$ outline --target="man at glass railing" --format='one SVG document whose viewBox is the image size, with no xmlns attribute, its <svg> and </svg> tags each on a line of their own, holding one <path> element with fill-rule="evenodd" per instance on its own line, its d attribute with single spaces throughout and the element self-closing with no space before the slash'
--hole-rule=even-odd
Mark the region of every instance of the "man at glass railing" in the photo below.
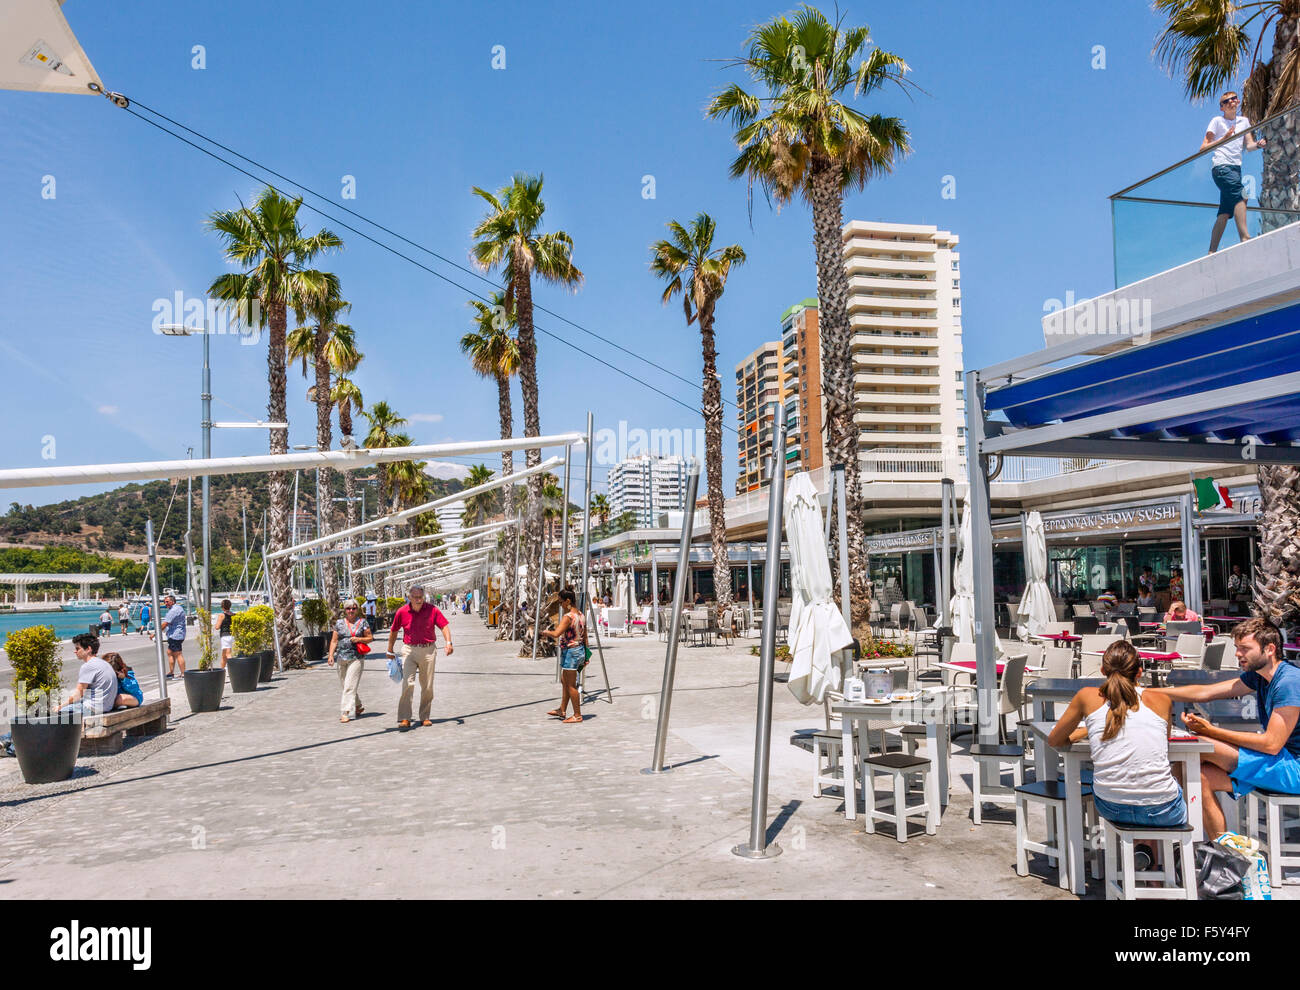
<svg viewBox="0 0 1300 990">
<path fill-rule="evenodd" d="M 1266 139 L 1255 141 L 1250 131 L 1250 121 L 1243 115 L 1238 115 L 1239 98 L 1237 93 L 1230 91 L 1223 94 L 1220 101 L 1221 114 L 1210 121 L 1201 146 L 1202 151 L 1232 134 L 1245 134 L 1242 139 L 1229 141 L 1216 148 L 1212 156 L 1212 177 L 1220 193 L 1220 203 L 1212 233 L 1209 252 L 1216 252 L 1229 217 L 1233 217 L 1241 242 L 1249 239 L 1247 224 L 1247 205 L 1242 193 L 1242 146 L 1252 151 L 1265 145 Z"/>
</svg>

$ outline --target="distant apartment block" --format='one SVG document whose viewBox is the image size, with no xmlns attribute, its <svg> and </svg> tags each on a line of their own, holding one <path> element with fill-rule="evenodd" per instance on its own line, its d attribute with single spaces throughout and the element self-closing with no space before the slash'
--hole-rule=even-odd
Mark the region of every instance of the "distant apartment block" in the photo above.
<svg viewBox="0 0 1300 990">
<path fill-rule="evenodd" d="M 611 508 L 610 517 L 614 519 L 628 512 L 636 513 L 638 527 L 647 528 L 656 525 L 660 513 L 684 508 L 687 484 L 687 465 L 685 460 L 679 455 L 666 456 L 645 454 L 617 463 L 608 471 L 608 497 Z"/>
<path fill-rule="evenodd" d="M 784 406 L 788 387 L 785 382 L 780 342 L 774 341 L 763 344 L 736 366 L 736 404 L 738 408 L 738 473 L 736 489 L 738 494 L 764 487 L 769 481 L 769 465 L 774 439 L 775 409 Z"/>
</svg>

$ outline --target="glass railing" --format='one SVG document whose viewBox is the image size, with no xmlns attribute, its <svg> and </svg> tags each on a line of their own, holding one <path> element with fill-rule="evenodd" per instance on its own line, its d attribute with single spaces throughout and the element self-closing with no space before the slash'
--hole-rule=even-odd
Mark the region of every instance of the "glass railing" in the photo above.
<svg viewBox="0 0 1300 990">
<path fill-rule="evenodd" d="M 1111 196 L 1115 286 L 1121 287 L 1200 258 L 1208 253 L 1222 203 L 1237 195 L 1233 175 L 1215 167 L 1234 157 L 1240 161 L 1240 198 L 1244 201 L 1248 237 L 1256 237 L 1300 221 L 1300 106 L 1294 106 L 1260 122 L 1249 131 L 1251 143 L 1264 140 L 1264 147 L 1250 150 L 1242 133 L 1229 137 Z M 1235 216 L 1228 216 L 1218 246 L 1220 251 L 1240 242 Z"/>
</svg>

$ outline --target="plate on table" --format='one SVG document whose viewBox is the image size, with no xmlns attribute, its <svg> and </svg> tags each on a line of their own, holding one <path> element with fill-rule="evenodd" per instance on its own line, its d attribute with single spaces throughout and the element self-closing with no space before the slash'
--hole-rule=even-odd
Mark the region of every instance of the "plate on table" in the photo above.
<svg viewBox="0 0 1300 990">
<path fill-rule="evenodd" d="M 916 700 L 919 696 L 918 692 L 905 691 L 895 693 L 891 696 L 893 701 L 902 702 L 908 702 Z"/>
<path fill-rule="evenodd" d="M 873 705 L 879 706 L 891 704 L 891 699 L 887 698 L 881 699 L 875 699 L 867 698 L 862 704 Z"/>
</svg>

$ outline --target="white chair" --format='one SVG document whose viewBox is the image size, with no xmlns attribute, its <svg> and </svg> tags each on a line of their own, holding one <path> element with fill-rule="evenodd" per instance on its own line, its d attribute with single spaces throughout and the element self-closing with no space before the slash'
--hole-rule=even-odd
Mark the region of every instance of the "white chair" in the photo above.
<svg viewBox="0 0 1300 990">
<path fill-rule="evenodd" d="M 1189 825 L 1163 827 L 1118 825 L 1102 818 L 1105 868 L 1105 895 L 1108 900 L 1178 899 L 1197 900 L 1196 873 L 1193 854 L 1193 827 Z M 1159 846 L 1163 866 L 1161 870 L 1135 871 L 1134 848 L 1136 842 L 1151 842 Z M 1180 849 L 1183 878 L 1181 886 L 1177 883 L 1174 860 L 1175 845 Z M 1138 880 L 1163 881 L 1160 885 L 1145 887 L 1137 886 Z"/>
<path fill-rule="evenodd" d="M 639 629 L 642 634 L 648 635 L 652 608 L 648 605 L 641 607 L 638 617 L 631 622 L 631 631 L 634 632 Z"/>
<path fill-rule="evenodd" d="M 1201 659 L 1206 643 L 1202 634 L 1183 633 L 1179 635 L 1174 644 L 1173 651 L 1179 653 L 1183 659 L 1175 662 L 1175 666 L 1182 666 L 1201 667 Z"/>
<path fill-rule="evenodd" d="M 1283 867 L 1300 867 L 1300 842 L 1288 842 L 1285 838 L 1285 808 L 1300 810 L 1300 795 L 1288 794 L 1258 788 L 1247 794 L 1247 833 L 1260 840 L 1266 848 L 1271 886 L 1278 887 L 1285 883 Z M 1266 820 L 1262 835 L 1259 825 L 1258 803 L 1261 799 L 1265 804 Z"/>
<path fill-rule="evenodd" d="M 1065 817 L 1066 799 L 1066 788 L 1063 781 L 1053 780 L 1024 784 L 1015 788 L 1016 816 L 1016 873 L 1023 877 L 1029 875 L 1027 853 L 1032 852 L 1047 855 L 1050 865 L 1054 860 L 1058 873 L 1058 883 L 1061 889 L 1069 889 L 1069 850 Z M 1049 833 L 1056 835 L 1055 846 L 1030 838 L 1028 826 L 1028 813 L 1030 804 L 1042 804 L 1048 817 Z M 1084 801 L 1091 807 L 1091 788 L 1085 785 L 1082 789 Z"/>
<path fill-rule="evenodd" d="M 621 636 L 627 633 L 627 609 L 610 607 L 606 611 L 602 622 L 609 636 Z"/>
<path fill-rule="evenodd" d="M 1095 651 L 1103 653 L 1113 643 L 1123 639 L 1122 635 L 1106 634 L 1096 634 L 1092 635 L 1083 635 L 1080 647 L 1081 652 Z"/>
<path fill-rule="evenodd" d="M 1103 657 L 1099 655 L 1090 655 L 1083 652 L 1080 656 L 1080 678 L 1094 678 L 1102 676 L 1101 672 Z"/>
<path fill-rule="evenodd" d="M 1067 647 L 1049 647 L 1043 649 L 1041 664 L 1043 668 L 1040 676 L 1046 678 L 1067 679 L 1072 677 L 1074 658 L 1073 650 Z"/>
<path fill-rule="evenodd" d="M 939 819 L 939 800 L 937 776 L 931 772 L 932 766 L 930 759 L 897 753 L 889 753 L 879 756 L 865 756 L 860 761 L 860 767 L 865 809 L 865 832 L 874 835 L 876 820 L 891 822 L 895 825 L 897 841 L 906 843 L 907 839 L 907 818 L 924 816 L 926 834 L 936 835 Z M 891 812 L 876 810 L 875 779 L 877 774 L 892 776 L 893 803 Z M 906 778 L 912 775 L 920 775 L 924 800 L 918 804 L 908 805 Z"/>
<path fill-rule="evenodd" d="M 1073 616 L 1080 617 L 1092 616 L 1094 613 L 1092 607 L 1086 603 L 1084 604 L 1074 604 L 1072 608 Z"/>
</svg>

